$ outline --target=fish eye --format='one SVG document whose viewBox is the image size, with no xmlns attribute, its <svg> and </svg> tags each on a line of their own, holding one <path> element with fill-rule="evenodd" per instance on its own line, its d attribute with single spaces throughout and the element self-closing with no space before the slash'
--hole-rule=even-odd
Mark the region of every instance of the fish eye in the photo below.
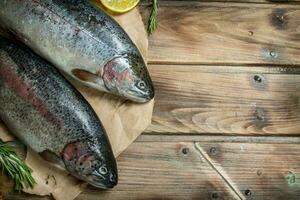
<svg viewBox="0 0 300 200">
<path fill-rule="evenodd" d="M 141 80 L 137 82 L 137 86 L 138 88 L 143 90 L 144 88 L 145 90 L 146 85 L 144 81 Z"/>
<path fill-rule="evenodd" d="M 99 169 L 100 174 L 104 175 L 108 173 L 108 171 L 106 167 L 105 166 L 101 166 Z"/>
</svg>

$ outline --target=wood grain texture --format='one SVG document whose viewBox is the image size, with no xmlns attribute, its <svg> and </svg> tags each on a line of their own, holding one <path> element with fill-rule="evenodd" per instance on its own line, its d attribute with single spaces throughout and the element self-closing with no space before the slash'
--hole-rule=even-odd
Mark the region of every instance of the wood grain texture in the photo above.
<svg viewBox="0 0 300 200">
<path fill-rule="evenodd" d="M 136 142 L 129 147 L 118 159 L 119 173 L 119 183 L 117 187 L 109 191 L 102 191 L 90 187 L 76 199 L 79 200 L 105 199 L 114 200 L 128 200 L 136 200 L 141 199 L 146 200 L 173 199 L 171 200 L 184 199 L 188 200 L 197 199 L 210 199 L 214 195 L 218 195 L 222 199 L 239 199 L 223 181 L 210 165 L 205 162 L 203 158 L 195 148 L 193 142 Z M 19 200 L 24 197 L 17 194 L 11 194 L 6 196 L 6 200 Z M 26 199 L 37 200 L 47 199 L 49 198 L 35 197 L 31 199 L 28 195 Z"/>
<path fill-rule="evenodd" d="M 206 66 L 178 65 L 150 65 L 149 67 L 156 89 L 156 101 L 152 121 L 152 125 L 148 128 L 147 132 L 163 133 L 167 132 L 172 133 L 185 133 L 222 134 L 229 135 L 236 134 L 249 135 L 254 134 L 276 135 L 280 134 L 291 135 L 300 133 L 300 74 L 298 74 L 297 68 L 292 68 L 295 74 L 289 74 L 275 73 L 276 69 L 270 70 L 272 73 L 262 70 L 252 71 L 248 69 L 252 67 L 232 67 L 226 66 L 226 70 L 218 70 L 218 67 Z"/>
<path fill-rule="evenodd" d="M 166 2 L 161 2 L 158 16 L 159 26 L 157 30 L 149 39 L 149 63 L 185 63 L 193 64 L 206 63 L 247 64 L 251 63 L 268 64 L 300 64 L 300 59 L 299 55 L 300 51 L 300 6 L 287 4 L 220 3 L 213 3 L 189 1 Z M 142 12 L 145 23 L 148 18 L 147 8 Z"/>
<path fill-rule="evenodd" d="M 242 193 L 245 199 L 266 200 L 280 200 L 284 199 L 295 200 L 300 199 L 300 181 L 299 177 L 300 169 L 300 146 L 297 144 L 280 144 L 238 143 L 207 143 L 199 142 L 198 145 L 203 152 L 210 158 L 214 167 L 225 177 L 229 177 L 228 179 L 232 182 L 237 190 Z"/>
<path fill-rule="evenodd" d="M 290 4 L 294 3 L 298 3 L 300 0 L 242 0 L 244 1 L 238 0 L 189 0 L 187 1 L 194 2 L 218 2 L 235 3 L 264 3 L 268 4 L 277 3 L 284 4 L 288 3 Z M 161 0 L 157 3 L 161 4 L 159 3 L 163 2 L 169 2 L 174 1 L 178 2 L 185 1 L 187 0 Z M 151 4 L 151 0 L 141 0 L 141 4 L 144 5 L 149 5 Z"/>
<path fill-rule="evenodd" d="M 159 138 L 153 136 L 152 141 L 142 141 L 136 142 L 127 149 L 118 160 L 120 175 L 120 183 L 116 188 L 110 191 L 101 191 L 90 187 L 76 199 L 79 200 L 106 199 L 116 200 L 114 199 L 134 200 L 141 199 L 145 200 L 174 199 L 221 199 L 225 200 L 230 199 L 280 200 L 283 199 L 295 200 L 300 198 L 300 181 L 299 177 L 300 169 L 300 149 L 299 142 L 295 144 L 282 143 L 281 141 L 274 141 L 273 138 L 268 137 L 251 142 L 249 137 L 237 139 L 233 142 L 224 142 L 224 137 L 216 137 L 210 142 L 211 137 L 207 137 L 199 136 L 194 138 L 194 141 L 184 142 L 184 138 L 179 138 L 175 136 L 178 140 L 173 142 L 156 140 Z M 45 200 L 50 198 L 42 197 L 14 194 L 6 195 L 6 200 Z M 233 188 L 237 190 L 241 197 L 237 198 L 230 187 L 224 181 L 222 177 L 227 177 L 229 183 Z M 211 165 L 207 163 L 206 158 L 210 159 Z"/>
<path fill-rule="evenodd" d="M 263 200 L 300 199 L 300 155 L 299 137 L 300 129 L 300 60 L 299 54 L 300 46 L 300 11 L 299 0 L 295 0 L 288 4 L 283 3 L 277 4 L 264 0 L 216 0 L 170 1 L 159 0 L 159 28 L 150 38 L 149 67 L 156 89 L 156 101 L 153 122 L 149 129 L 119 157 L 120 183 L 116 188 L 110 191 L 100 191 L 90 187 L 76 200 L 113 199 L 131 200 L 188 199 L 248 199 Z M 45 200 L 50 198 L 9 193 L 5 200 Z M 144 1 L 141 12 L 145 22 L 148 16 L 147 2 Z"/>
<path fill-rule="evenodd" d="M 298 136 L 275 136 L 277 137 L 271 136 L 235 136 L 225 135 L 227 136 L 219 135 L 210 135 L 184 134 L 175 134 L 177 135 L 171 134 L 143 134 L 135 141 L 138 142 L 190 142 L 199 141 L 209 143 L 237 143 L 235 142 L 242 143 L 259 143 L 276 144 L 280 143 L 281 144 L 296 144 L 300 145 L 300 137 Z"/>
</svg>

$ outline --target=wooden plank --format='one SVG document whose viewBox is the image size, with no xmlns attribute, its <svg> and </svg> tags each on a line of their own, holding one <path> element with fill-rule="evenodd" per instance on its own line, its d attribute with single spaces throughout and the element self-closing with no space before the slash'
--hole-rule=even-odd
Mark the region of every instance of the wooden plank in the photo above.
<svg viewBox="0 0 300 200">
<path fill-rule="evenodd" d="M 81 195 L 76 200 L 105 199 L 129 199 L 133 200 L 138 199 L 214 199 L 213 196 L 219 196 L 215 199 L 234 199 L 233 193 L 212 168 L 213 168 L 242 195 L 240 199 L 273 200 L 287 199 L 291 200 L 300 198 L 300 180 L 298 175 L 300 172 L 300 148 L 299 144 L 293 144 L 283 143 L 279 140 L 276 142 L 273 137 L 258 137 L 263 139 L 252 142 L 244 142 L 251 141 L 251 137 L 246 137 L 237 139 L 233 142 L 224 142 L 224 137 L 217 137 L 210 141 L 210 136 L 204 137 L 200 136 L 193 141 L 187 142 L 180 137 L 177 142 L 158 141 L 154 138 L 151 142 L 147 141 L 141 142 L 135 142 L 118 160 L 120 175 L 120 183 L 116 188 L 110 191 L 100 191 L 90 187 Z M 15 194 L 10 194 L 4 199 L 9 200 L 45 200 L 49 198 Z M 211 165 L 207 164 L 208 159 Z"/>
<path fill-rule="evenodd" d="M 300 57 L 298 56 L 300 52 L 300 5 L 272 4 L 234 3 L 214 3 L 187 1 L 164 2 L 160 3 L 158 19 L 159 23 L 158 29 L 149 39 L 149 63 L 165 63 L 200 64 L 217 63 L 227 64 L 232 63 L 247 64 L 251 63 L 268 64 L 300 64 Z M 142 12 L 145 23 L 148 19 L 148 9 L 144 9 Z"/>
<path fill-rule="evenodd" d="M 300 144 L 300 137 L 298 136 L 293 136 L 295 137 L 289 136 L 254 136 L 231 136 L 225 135 L 227 136 L 217 135 L 210 135 L 184 134 L 175 134 L 177 135 L 171 134 L 151 134 L 147 133 L 149 134 L 144 134 L 140 135 L 136 141 L 137 142 L 190 142 L 197 141 L 213 143 L 215 142 L 218 143 L 224 142 L 225 143 L 259 143 L 276 144 L 280 143 L 281 144 Z"/>
<path fill-rule="evenodd" d="M 284 199 L 295 200 L 300 199 L 300 181 L 299 177 L 300 169 L 300 146 L 295 144 L 269 144 L 247 143 L 211 143 L 199 142 L 197 145 L 199 146 L 199 150 L 211 161 L 213 166 L 225 177 L 229 177 L 230 180 L 243 195 L 246 199 L 265 200 L 279 200 Z"/>
<path fill-rule="evenodd" d="M 76 200 L 108 199 L 112 200 L 119 199 L 128 199 L 132 200 L 143 199 L 170 199 L 174 200 L 181 199 L 210 199 L 217 196 L 221 199 L 239 199 L 224 182 L 208 163 L 206 163 L 204 159 L 195 148 L 194 142 L 135 142 L 118 158 L 119 174 L 119 183 L 117 187 L 109 191 L 102 191 L 90 187 L 82 194 Z M 6 200 L 21 200 L 24 196 L 16 194 L 11 194 L 6 196 Z M 35 197 L 31 200 L 43 200 L 48 199 Z M 31 199 L 28 195 L 26 199 Z"/>
<path fill-rule="evenodd" d="M 191 2 L 218 2 L 235 3 L 262 3 L 271 4 L 278 3 L 285 4 L 298 3 L 300 0 L 188 0 Z M 180 2 L 187 1 L 185 0 L 161 0 L 157 3 L 161 4 L 159 3 L 164 2 L 169 2 L 173 1 Z M 143 5 L 150 5 L 151 3 L 151 1 L 149 0 L 142 0 L 141 3 Z"/>
<path fill-rule="evenodd" d="M 247 71 L 243 72 L 242 67 L 234 67 L 226 66 L 228 71 L 221 71 L 213 70 L 208 66 L 178 65 L 150 65 L 149 69 L 156 88 L 156 101 L 155 105 L 152 125 L 147 129 L 147 132 L 156 133 L 199 133 L 222 134 L 233 135 L 231 134 L 254 135 L 260 134 L 271 135 L 276 135 L 280 134 L 293 135 L 300 133 L 300 74 L 273 74 Z"/>
</svg>

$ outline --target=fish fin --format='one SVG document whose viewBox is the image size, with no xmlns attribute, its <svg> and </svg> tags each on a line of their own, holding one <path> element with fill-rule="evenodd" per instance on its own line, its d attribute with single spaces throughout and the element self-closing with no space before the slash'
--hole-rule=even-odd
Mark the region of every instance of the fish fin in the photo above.
<svg viewBox="0 0 300 200">
<path fill-rule="evenodd" d="M 55 165 L 61 168 L 65 169 L 65 166 L 63 160 L 61 158 L 51 151 L 47 149 L 47 150 L 42 151 L 44 152 L 39 153 L 42 158 L 47 161 L 54 164 Z"/>
<path fill-rule="evenodd" d="M 100 68 L 97 72 L 97 75 L 101 77 L 103 77 L 104 73 L 104 68 Z"/>
<path fill-rule="evenodd" d="M 8 39 L 10 38 L 10 36 L 8 32 L 4 29 L 1 27 L 0 28 L 0 36 L 5 38 Z"/>
<path fill-rule="evenodd" d="M 82 81 L 93 82 L 95 83 L 98 82 L 99 77 L 95 74 L 85 70 L 79 69 L 78 70 L 77 68 L 72 70 L 72 74 L 80 80 Z"/>
<path fill-rule="evenodd" d="M 104 91 L 108 91 L 102 78 L 103 71 L 102 69 L 100 70 L 95 74 L 88 71 L 81 69 L 76 69 L 78 68 L 71 70 L 72 75 L 76 77 L 78 79 L 84 82 L 86 82 L 86 84 L 91 86 L 92 87 L 95 85 L 91 84 L 88 83 L 93 83 L 98 86 L 97 87 L 97 88 L 101 88 Z"/>
<path fill-rule="evenodd" d="M 9 29 L 5 28 L 2 28 L 0 25 L 0 37 L 4 38 L 13 42 L 21 46 L 25 46 L 21 41 L 15 34 L 14 32 Z"/>
<path fill-rule="evenodd" d="M 7 141 L 9 142 L 5 142 L 5 144 L 13 149 L 21 160 L 25 160 L 26 158 L 27 153 L 27 149 L 25 145 L 19 141 Z"/>
</svg>

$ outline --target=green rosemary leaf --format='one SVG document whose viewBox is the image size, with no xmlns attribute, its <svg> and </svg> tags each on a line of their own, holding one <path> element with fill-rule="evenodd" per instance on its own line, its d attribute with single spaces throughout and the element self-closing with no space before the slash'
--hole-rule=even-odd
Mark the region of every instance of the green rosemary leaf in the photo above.
<svg viewBox="0 0 300 200">
<path fill-rule="evenodd" d="M 150 15 L 148 22 L 148 34 L 151 35 L 156 29 L 158 25 L 157 19 L 158 9 L 158 5 L 157 0 L 152 0 L 152 7 Z"/>
<path fill-rule="evenodd" d="M 23 189 L 23 186 L 33 188 L 36 183 L 33 177 L 32 176 L 32 170 L 20 159 L 19 158 L 15 152 L 11 147 L 1 140 L 0 141 L 0 167 L 2 170 L 2 172 L 5 172 L 14 180 L 15 184 L 15 190 L 20 191 Z"/>
</svg>

